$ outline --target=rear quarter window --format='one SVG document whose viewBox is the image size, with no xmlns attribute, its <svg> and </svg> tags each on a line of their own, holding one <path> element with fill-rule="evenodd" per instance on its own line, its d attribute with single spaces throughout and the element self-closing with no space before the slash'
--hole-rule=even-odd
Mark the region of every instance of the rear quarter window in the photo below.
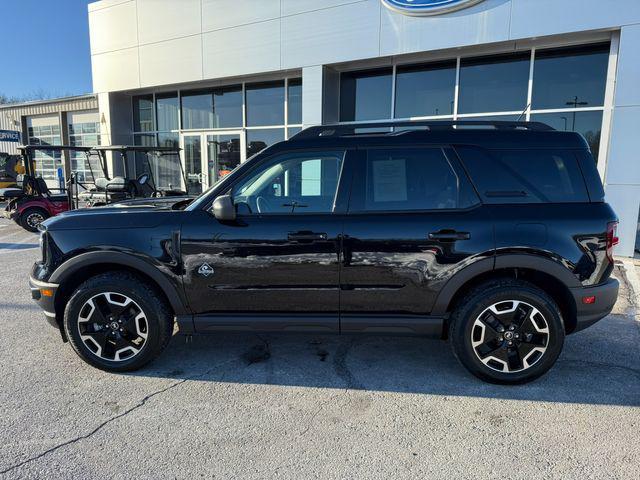
<svg viewBox="0 0 640 480">
<path fill-rule="evenodd" d="M 574 152 L 570 150 L 538 149 L 518 150 L 485 149 L 471 146 L 460 146 L 455 148 L 460 156 L 483 201 L 492 204 L 517 203 L 573 203 L 590 202 L 584 179 Z"/>
<path fill-rule="evenodd" d="M 362 159 L 353 183 L 349 211 L 356 212 L 412 211 L 460 209 L 467 208 L 479 203 L 478 199 L 464 172 L 460 171 L 451 163 L 444 150 L 440 148 L 403 147 L 405 148 L 388 148 L 370 149 Z"/>
</svg>

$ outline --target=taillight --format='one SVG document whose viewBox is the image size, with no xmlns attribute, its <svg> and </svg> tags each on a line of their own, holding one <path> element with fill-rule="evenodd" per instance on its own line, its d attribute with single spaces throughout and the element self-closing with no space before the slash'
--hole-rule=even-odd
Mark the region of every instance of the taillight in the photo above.
<svg viewBox="0 0 640 480">
<path fill-rule="evenodd" d="M 607 223 L 606 246 L 606 254 L 609 260 L 613 262 L 613 249 L 619 242 L 619 238 L 617 237 L 617 233 L 618 221 L 614 222 Z"/>
</svg>

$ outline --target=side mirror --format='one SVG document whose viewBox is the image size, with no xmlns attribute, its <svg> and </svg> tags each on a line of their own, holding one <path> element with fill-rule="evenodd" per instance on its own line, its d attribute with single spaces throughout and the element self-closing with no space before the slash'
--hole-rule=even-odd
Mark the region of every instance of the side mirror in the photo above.
<svg viewBox="0 0 640 480">
<path fill-rule="evenodd" d="M 227 195 L 223 195 L 216 198 L 213 203 L 212 207 L 212 211 L 216 219 L 220 221 L 234 221 L 236 218 L 236 210 L 231 196 Z"/>
</svg>

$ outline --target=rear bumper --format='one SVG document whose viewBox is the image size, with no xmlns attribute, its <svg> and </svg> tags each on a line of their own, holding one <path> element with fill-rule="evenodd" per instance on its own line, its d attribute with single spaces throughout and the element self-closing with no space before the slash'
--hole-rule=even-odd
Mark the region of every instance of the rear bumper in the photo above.
<svg viewBox="0 0 640 480">
<path fill-rule="evenodd" d="M 42 282 L 30 277 L 29 280 L 29 285 L 31 292 L 32 299 L 42 308 L 48 323 L 56 328 L 59 328 L 56 318 L 55 307 L 55 295 L 59 286 L 57 284 Z M 43 290 L 51 291 L 52 295 L 44 295 Z"/>
<path fill-rule="evenodd" d="M 574 332 L 582 330 L 594 324 L 598 321 L 607 316 L 612 310 L 617 300 L 619 288 L 619 282 L 615 279 L 609 279 L 606 283 L 592 287 L 571 288 L 571 292 L 575 301 L 577 322 Z M 592 304 L 583 304 L 583 297 L 595 296 L 596 301 Z"/>
</svg>

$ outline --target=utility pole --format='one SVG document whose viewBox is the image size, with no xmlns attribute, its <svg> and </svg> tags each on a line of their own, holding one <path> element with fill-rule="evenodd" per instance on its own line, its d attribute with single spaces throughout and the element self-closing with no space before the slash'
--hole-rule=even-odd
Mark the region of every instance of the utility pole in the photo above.
<svg viewBox="0 0 640 480">
<path fill-rule="evenodd" d="M 575 107 L 574 108 L 574 109 L 578 107 L 579 106 L 584 106 L 588 105 L 588 102 L 579 102 L 578 100 L 578 96 L 575 96 L 573 100 L 574 101 L 566 102 L 566 105 Z M 576 114 L 575 109 L 573 113 L 572 127 L 572 131 L 575 131 L 576 118 Z"/>
</svg>

